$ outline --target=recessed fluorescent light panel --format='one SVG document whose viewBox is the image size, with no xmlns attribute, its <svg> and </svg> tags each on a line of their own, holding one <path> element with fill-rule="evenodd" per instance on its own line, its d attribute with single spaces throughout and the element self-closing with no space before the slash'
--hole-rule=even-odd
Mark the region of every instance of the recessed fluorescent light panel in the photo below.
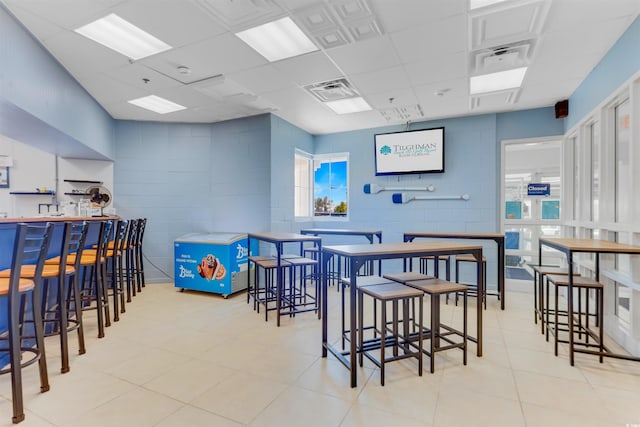
<svg viewBox="0 0 640 427">
<path fill-rule="evenodd" d="M 318 50 L 315 45 L 289 17 L 286 17 L 281 19 L 271 22 L 237 33 L 238 37 L 271 62 L 300 55 Z"/>
<path fill-rule="evenodd" d="M 516 69 L 470 77 L 470 94 L 472 95 L 482 93 L 492 92 L 520 87 L 528 67 L 522 67 Z"/>
<path fill-rule="evenodd" d="M 372 110 L 371 106 L 361 97 L 356 97 L 354 98 L 349 98 L 335 101 L 325 102 L 324 104 L 331 108 L 335 113 L 340 114 L 346 114 L 359 112 Z"/>
<path fill-rule="evenodd" d="M 507 1 L 505 0 L 470 0 L 469 2 L 469 6 L 470 10 L 471 10 L 483 7 L 502 2 Z"/>
<path fill-rule="evenodd" d="M 75 30 L 78 33 L 107 47 L 116 51 L 134 60 L 137 60 L 172 48 L 167 44 L 113 13 Z"/>
<path fill-rule="evenodd" d="M 177 111 L 186 109 L 186 107 L 172 102 L 163 98 L 153 95 L 135 99 L 127 101 L 132 104 L 151 111 L 161 114 L 165 114 Z"/>
</svg>

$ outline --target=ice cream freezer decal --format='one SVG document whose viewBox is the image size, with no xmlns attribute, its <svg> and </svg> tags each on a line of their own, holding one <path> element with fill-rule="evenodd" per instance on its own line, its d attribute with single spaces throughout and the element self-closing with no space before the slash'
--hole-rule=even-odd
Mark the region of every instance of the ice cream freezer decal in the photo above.
<svg viewBox="0 0 640 427">
<path fill-rule="evenodd" d="M 247 269 L 249 256 L 246 237 L 221 239 L 217 236 L 213 240 L 210 235 L 190 235 L 175 241 L 174 245 L 175 267 L 175 287 L 186 289 L 218 293 L 228 295 L 247 288 Z"/>
</svg>

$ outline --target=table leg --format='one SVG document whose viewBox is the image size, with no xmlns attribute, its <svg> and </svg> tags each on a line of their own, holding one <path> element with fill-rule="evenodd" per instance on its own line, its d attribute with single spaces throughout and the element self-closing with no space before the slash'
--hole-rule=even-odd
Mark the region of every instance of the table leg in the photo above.
<svg viewBox="0 0 640 427">
<path fill-rule="evenodd" d="M 502 310 L 505 310 L 505 246 L 504 239 L 500 239 L 497 243 L 498 249 L 498 276 L 497 278 Z"/>
<path fill-rule="evenodd" d="M 332 255 L 326 255 L 320 251 L 321 271 L 320 270 L 321 284 L 321 291 L 322 295 L 321 299 L 322 325 L 322 357 L 327 357 L 328 327 L 328 297 L 327 293 L 328 283 L 328 265 L 331 259 Z"/>
<path fill-rule="evenodd" d="M 277 318 L 276 320 L 278 328 L 280 325 L 281 297 L 282 288 L 283 282 L 283 273 L 281 263 L 282 248 L 281 245 L 276 245 L 277 249 L 277 262 L 276 285 L 276 313 Z"/>
<path fill-rule="evenodd" d="M 574 367 L 574 333 L 573 310 L 573 270 L 572 253 L 570 250 L 567 254 L 568 268 L 568 273 L 567 300 L 568 298 L 567 305 L 568 328 L 569 330 L 569 351 L 570 365 Z"/>
<path fill-rule="evenodd" d="M 482 248 L 474 253 L 477 263 L 477 282 L 478 286 L 477 305 L 477 357 L 482 357 L 482 341 L 483 328 L 482 324 L 483 318 L 483 303 L 486 292 L 486 284 L 484 281 L 484 277 L 482 257 Z"/>
<path fill-rule="evenodd" d="M 356 341 L 357 325 L 356 317 L 357 311 L 357 302 L 356 298 L 357 294 L 356 290 L 358 286 L 356 282 L 357 278 L 358 265 L 355 259 L 351 257 L 350 262 L 350 284 L 349 288 L 350 292 L 350 367 L 351 387 L 353 388 L 357 387 L 357 364 L 356 360 L 357 354 L 357 345 Z"/>
</svg>

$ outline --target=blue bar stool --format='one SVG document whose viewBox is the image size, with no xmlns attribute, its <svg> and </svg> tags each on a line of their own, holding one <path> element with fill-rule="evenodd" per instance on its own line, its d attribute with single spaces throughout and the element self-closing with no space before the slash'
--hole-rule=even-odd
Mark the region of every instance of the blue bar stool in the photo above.
<svg viewBox="0 0 640 427">
<path fill-rule="evenodd" d="M 17 226 L 11 266 L 11 273 L 9 278 L 0 278 L 0 295 L 8 298 L 8 309 L 6 313 L 8 328 L 7 333 L 2 335 L 2 339 L 8 340 L 8 347 L 0 351 L 9 353 L 9 367 L 1 370 L 0 374 L 10 373 L 11 381 L 13 412 L 12 419 L 13 423 L 19 423 L 25 419 L 22 385 L 22 368 L 38 362 L 40 378 L 40 390 L 45 393 L 49 388 L 44 342 L 44 331 L 41 312 L 40 282 L 45 260 L 47 255 L 53 227 L 49 222 L 46 226 L 30 225 L 22 223 Z M 30 298 L 35 342 L 35 347 L 23 344 L 23 338 L 21 332 L 24 328 L 24 308 L 28 298 Z M 33 279 L 21 278 L 21 270 L 24 265 L 35 264 Z M 31 353 L 34 357 L 21 361 L 25 352 Z"/>
</svg>

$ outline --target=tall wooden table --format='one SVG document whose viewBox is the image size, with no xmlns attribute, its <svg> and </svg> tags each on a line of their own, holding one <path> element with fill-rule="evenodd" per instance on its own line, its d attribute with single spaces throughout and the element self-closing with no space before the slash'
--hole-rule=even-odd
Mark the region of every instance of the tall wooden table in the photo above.
<svg viewBox="0 0 640 427">
<path fill-rule="evenodd" d="M 390 259 L 399 259 L 426 256 L 440 256 L 462 254 L 471 254 L 477 261 L 477 275 L 478 283 L 482 283 L 483 272 L 482 259 L 482 245 L 468 245 L 445 242 L 406 242 L 404 243 L 388 243 L 349 245 L 324 246 L 321 259 L 322 293 L 321 303 L 322 309 L 322 356 L 326 357 L 329 351 L 346 367 L 350 370 L 351 380 L 351 387 L 357 387 L 357 287 L 358 269 L 366 263 L 370 261 Z M 341 256 L 346 258 L 350 266 L 350 295 L 349 304 L 350 308 L 349 319 L 350 326 L 349 335 L 350 349 L 345 351 L 336 348 L 328 342 L 328 304 L 327 295 L 328 281 L 325 273 L 333 256 Z M 480 289 L 477 301 L 477 332 L 476 337 L 469 337 L 470 340 L 477 343 L 477 355 L 482 357 L 482 297 Z"/>
<path fill-rule="evenodd" d="M 576 352 L 592 354 L 629 360 L 640 361 L 640 358 L 622 354 L 617 354 L 612 352 L 607 349 L 603 352 L 579 348 L 575 349 L 574 340 L 573 295 L 573 275 L 574 267 L 573 254 L 578 253 L 591 253 L 596 254 L 595 261 L 595 280 L 598 281 L 600 274 L 600 254 L 640 254 L 640 246 L 636 246 L 603 240 L 589 239 L 561 238 L 539 238 L 539 256 L 540 264 L 542 264 L 542 247 L 545 246 L 558 250 L 566 255 L 568 266 L 568 287 L 567 291 L 569 342 L 569 350 L 570 364 L 574 366 L 574 353 Z"/>
<path fill-rule="evenodd" d="M 404 242 L 410 242 L 417 238 L 453 239 L 489 240 L 496 242 L 498 259 L 497 272 L 497 286 L 500 299 L 501 310 L 505 310 L 505 235 L 502 233 L 485 233 L 463 232 L 404 232 Z M 437 262 L 435 265 L 437 275 Z M 484 286 L 486 291 L 486 283 Z"/>
<path fill-rule="evenodd" d="M 282 302 L 281 297 L 284 284 L 284 276 L 281 262 L 285 243 L 295 243 L 312 242 L 318 246 L 320 251 L 322 247 L 321 238 L 315 236 L 305 235 L 294 233 L 272 232 L 264 232 L 262 233 L 248 233 L 248 253 L 251 253 L 251 239 L 253 239 L 273 244 L 276 248 L 277 258 L 276 291 L 276 304 L 277 326 L 280 326 L 280 315 Z M 247 268 L 247 283 L 250 283 L 251 269 Z M 253 286 L 257 286 L 256 282 Z"/>
</svg>

